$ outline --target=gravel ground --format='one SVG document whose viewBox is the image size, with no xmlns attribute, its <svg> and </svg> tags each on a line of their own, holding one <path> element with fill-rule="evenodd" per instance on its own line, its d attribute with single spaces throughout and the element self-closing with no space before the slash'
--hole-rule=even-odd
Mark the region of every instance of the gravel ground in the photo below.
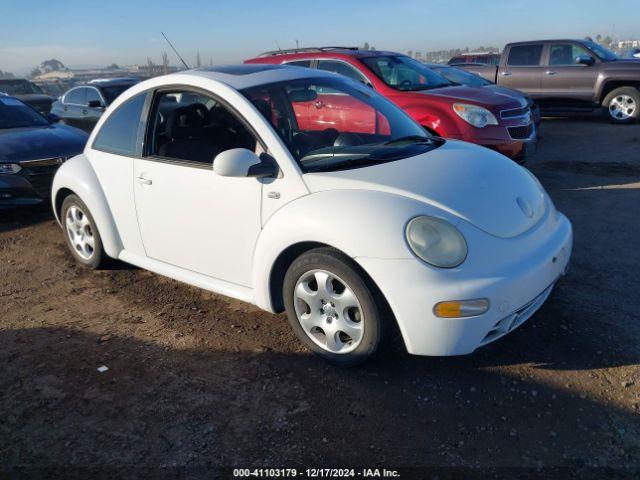
<svg viewBox="0 0 640 480">
<path fill-rule="evenodd" d="M 444 475 L 492 473 L 498 476 L 629 476 L 640 475 L 640 192 L 640 125 L 614 126 L 591 120 L 544 119 L 540 149 L 529 165 L 575 226 L 575 245 L 571 269 L 539 312 L 516 332 L 468 356 L 452 358 L 413 357 L 396 344 L 370 363 L 355 369 L 332 368 L 300 347 L 282 315 L 273 316 L 247 304 L 199 290 L 124 264 L 102 272 L 88 272 L 75 265 L 47 208 L 0 212 L 0 448 L 1 478 L 53 477 L 214 478 L 208 469 L 217 466 L 379 466 L 444 468 Z M 402 478 L 427 478 L 426 470 L 407 472 Z"/>
</svg>

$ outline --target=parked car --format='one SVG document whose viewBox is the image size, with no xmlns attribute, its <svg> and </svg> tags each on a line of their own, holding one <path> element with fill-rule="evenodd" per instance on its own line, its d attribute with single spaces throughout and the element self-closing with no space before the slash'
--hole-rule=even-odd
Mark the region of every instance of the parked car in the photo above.
<svg viewBox="0 0 640 480">
<path fill-rule="evenodd" d="M 508 95 L 522 97 L 529 107 L 535 123 L 538 125 L 540 121 L 540 114 L 539 109 L 533 101 L 531 97 L 517 90 L 505 87 L 499 86 L 476 74 L 453 66 L 431 63 L 424 63 L 427 67 L 439 74 L 454 84 L 463 85 L 476 88 L 484 88 L 489 89 L 501 95 Z"/>
<path fill-rule="evenodd" d="M 98 120 L 104 112 L 105 108 L 113 102 L 119 95 L 140 81 L 135 78 L 114 78 L 112 79 L 99 79 L 91 81 L 85 85 L 81 85 L 70 89 L 57 101 L 52 106 L 52 113 L 58 116 L 63 123 L 91 132 Z"/>
<path fill-rule="evenodd" d="M 68 158 L 82 152 L 88 137 L 85 133 L 72 127 L 57 124 L 17 98 L 6 95 L 0 95 L 0 208 L 37 204 L 49 198 L 53 176 L 59 165 Z"/>
<path fill-rule="evenodd" d="M 497 94 L 491 90 L 455 85 L 410 57 L 392 52 L 362 50 L 347 48 L 324 47 L 284 51 L 268 52 L 244 63 L 267 63 L 300 66 L 337 73 L 369 86 L 399 106 L 431 133 L 438 136 L 476 143 L 498 151 L 520 162 L 525 160 L 536 148 L 536 131 L 529 107 L 523 99 Z M 314 108 L 321 110 L 328 125 L 354 120 L 341 115 L 340 96 L 323 95 L 322 100 Z"/>
<path fill-rule="evenodd" d="M 20 100 L 30 105 L 40 112 L 45 115 L 50 113 L 53 102 L 55 98 L 44 93 L 40 87 L 25 79 L 0 79 L 0 93 L 4 93 Z"/>
<path fill-rule="evenodd" d="M 640 118 L 640 61 L 633 59 L 622 59 L 599 44 L 588 40 L 545 40 L 511 43 L 505 47 L 499 65 L 489 65 L 483 66 L 462 64 L 458 66 L 478 74 L 499 85 L 519 90 L 531 96 L 540 107 L 543 114 L 567 114 L 593 111 L 601 108 L 608 119 L 614 123 L 630 123 Z"/>
<path fill-rule="evenodd" d="M 473 53 L 468 53 L 453 57 L 448 61 L 448 65 L 470 64 L 483 65 L 498 65 L 501 57 L 500 53 L 492 52 L 475 52 Z"/>
<path fill-rule="evenodd" d="M 151 79 L 134 86 L 115 100 L 93 131 L 83 154 L 68 160 L 55 174 L 52 204 L 70 251 L 79 264 L 98 269 L 110 256 L 172 278 L 251 303 L 270 312 L 286 311 L 293 330 L 310 350 L 337 364 L 353 364 L 364 360 L 376 351 L 396 321 L 409 353 L 423 355 L 467 354 L 517 328 L 539 308 L 568 264 L 573 237 L 570 222 L 557 209 L 533 174 L 498 153 L 468 143 L 432 137 L 392 102 L 360 83 L 322 70 L 253 64 L 188 71 Z M 315 106 L 333 95 L 348 122 L 326 123 L 323 110 Z"/>
</svg>

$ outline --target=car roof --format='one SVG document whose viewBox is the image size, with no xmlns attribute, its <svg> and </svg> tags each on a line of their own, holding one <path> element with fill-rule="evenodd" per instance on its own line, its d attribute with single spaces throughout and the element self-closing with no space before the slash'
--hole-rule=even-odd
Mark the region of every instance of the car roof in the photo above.
<svg viewBox="0 0 640 480">
<path fill-rule="evenodd" d="M 4 84 L 11 83 L 21 83 L 25 82 L 30 83 L 27 79 L 19 78 L 6 78 L 4 79 L 0 79 L 0 83 L 6 83 Z"/>
<path fill-rule="evenodd" d="M 534 40 L 519 42 L 512 42 L 506 45 L 510 46 L 522 44 L 531 44 L 557 42 L 569 42 L 584 43 L 590 41 L 585 39 L 577 39 L 565 38 L 563 39 L 550 39 Z"/>
<path fill-rule="evenodd" d="M 379 56 L 398 55 L 405 55 L 401 53 L 390 51 L 367 50 L 356 47 L 308 47 L 304 48 L 270 51 L 262 53 L 254 58 L 283 57 L 316 57 L 320 58 L 324 56 L 344 56 L 362 58 Z"/>
<path fill-rule="evenodd" d="M 121 77 L 117 78 L 101 78 L 90 80 L 86 85 L 101 86 L 125 85 L 134 84 L 140 82 L 140 79 L 133 77 Z"/>
<path fill-rule="evenodd" d="M 317 78 L 322 77 L 335 78 L 335 74 L 332 73 L 293 66 L 269 64 L 240 64 L 236 65 L 223 65 L 205 68 L 182 71 L 174 73 L 161 77 L 155 77 L 155 79 L 163 79 L 169 81 L 174 78 L 178 81 L 179 77 L 186 76 L 199 77 L 217 81 L 228 85 L 235 89 L 242 89 L 282 81 L 309 78 Z"/>
</svg>

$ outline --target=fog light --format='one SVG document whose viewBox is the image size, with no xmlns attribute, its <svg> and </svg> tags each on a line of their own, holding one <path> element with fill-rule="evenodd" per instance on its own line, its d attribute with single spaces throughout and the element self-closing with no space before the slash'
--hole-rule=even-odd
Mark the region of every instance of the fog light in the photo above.
<svg viewBox="0 0 640 480">
<path fill-rule="evenodd" d="M 454 301 L 449 301 L 441 302 L 435 305 L 434 310 L 435 315 L 442 318 L 457 318 L 481 315 L 487 311 L 489 307 L 489 301 L 485 298 L 481 299 Z"/>
</svg>

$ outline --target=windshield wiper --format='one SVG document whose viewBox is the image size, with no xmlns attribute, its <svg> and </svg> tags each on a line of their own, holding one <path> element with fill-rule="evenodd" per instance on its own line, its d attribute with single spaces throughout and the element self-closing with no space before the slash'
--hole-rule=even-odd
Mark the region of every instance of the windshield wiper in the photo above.
<svg viewBox="0 0 640 480">
<path fill-rule="evenodd" d="M 434 140 L 429 137 L 417 135 L 410 135 L 390 140 L 382 144 L 385 145 L 391 145 L 399 143 L 407 142 L 414 143 L 430 143 Z"/>
</svg>

